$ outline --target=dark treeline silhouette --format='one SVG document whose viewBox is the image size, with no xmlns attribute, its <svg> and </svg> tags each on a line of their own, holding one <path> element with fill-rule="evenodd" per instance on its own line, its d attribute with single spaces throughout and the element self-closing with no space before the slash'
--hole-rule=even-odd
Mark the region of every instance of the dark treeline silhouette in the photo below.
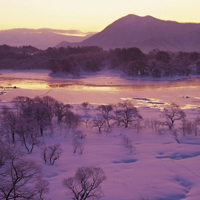
<svg viewBox="0 0 200 200">
<path fill-rule="evenodd" d="M 3 44 L 0 48 L 0 69 L 50 69 L 53 75 L 66 74 L 66 75 L 79 76 L 83 73 L 100 71 L 105 68 L 110 69 L 114 69 L 122 72 L 124 75 L 136 77 L 142 77 L 147 76 L 160 78 L 158 77 L 174 76 L 176 75 L 181 76 L 196 75 L 200 74 L 200 52 L 168 52 L 157 49 L 152 50 L 148 54 L 144 54 L 140 49 L 135 47 L 127 48 L 117 48 L 106 51 L 99 47 L 95 46 L 71 47 L 49 48 L 45 50 L 40 50 L 31 46 L 11 47 Z"/>
</svg>

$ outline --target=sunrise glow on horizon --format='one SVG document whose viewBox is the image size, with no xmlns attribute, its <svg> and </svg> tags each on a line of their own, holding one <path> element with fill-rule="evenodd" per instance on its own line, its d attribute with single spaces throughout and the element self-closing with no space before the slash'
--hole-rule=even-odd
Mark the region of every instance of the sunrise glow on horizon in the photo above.
<svg viewBox="0 0 200 200">
<path fill-rule="evenodd" d="M 138 1 L 134 0 L 108 0 L 110 1 L 104 0 L 99 1 L 93 0 L 59 0 L 55 1 L 51 0 L 37 0 L 33 1 L 27 0 L 10 0 L 6 1 L 0 0 L 1 2 L 0 10 L 1 14 L 0 23 L 0 30 L 4 30 L 16 28 L 31 28 L 35 29 L 42 28 L 46 28 L 70 30 L 80 30 L 84 32 L 98 32 L 104 29 L 107 25 L 120 18 L 129 14 L 133 14 L 141 16 L 151 15 L 156 18 L 164 20 L 169 20 L 181 22 L 191 22 L 200 23 L 200 17 L 199 12 L 200 4 L 200 0 L 193 0 L 189 1 L 185 0 L 166 0 L 162 1 L 158 0 L 142 0 Z"/>
</svg>

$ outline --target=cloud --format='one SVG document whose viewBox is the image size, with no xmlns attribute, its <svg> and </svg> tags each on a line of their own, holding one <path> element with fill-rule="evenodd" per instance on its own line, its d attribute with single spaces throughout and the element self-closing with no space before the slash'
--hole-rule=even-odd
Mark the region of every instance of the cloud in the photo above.
<svg viewBox="0 0 200 200">
<path fill-rule="evenodd" d="M 23 34 L 30 34 L 47 33 L 54 33 L 64 35 L 79 36 L 83 36 L 92 35 L 96 33 L 97 32 L 83 32 L 79 30 L 75 30 L 69 29 L 71 30 L 55 29 L 46 28 L 34 29 L 18 28 L 15 29 L 1 30 L 0 29 L 0 33 L 13 32 Z"/>
</svg>

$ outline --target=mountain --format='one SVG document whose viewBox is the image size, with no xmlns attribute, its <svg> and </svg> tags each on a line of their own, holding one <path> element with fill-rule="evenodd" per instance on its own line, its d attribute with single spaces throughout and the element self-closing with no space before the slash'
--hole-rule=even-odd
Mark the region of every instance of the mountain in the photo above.
<svg viewBox="0 0 200 200">
<path fill-rule="evenodd" d="M 144 52 L 148 52 L 153 49 L 157 49 L 169 51 L 200 51 L 200 24 L 192 23 L 180 23 L 173 21 L 166 21 L 162 20 L 149 16 L 142 17 L 135 15 L 131 14 L 121 18 L 117 20 L 108 26 L 102 31 L 98 33 L 79 43 L 78 45 L 83 46 L 89 46 L 93 45 L 101 47 L 105 49 L 115 48 L 132 47 L 136 47 L 140 48 Z"/>
<path fill-rule="evenodd" d="M 30 45 L 40 49 L 45 49 L 49 47 L 86 46 L 98 46 L 107 50 L 112 48 L 137 47 L 146 53 L 153 49 L 157 49 L 169 51 L 200 51 L 200 24 L 192 23 L 180 23 L 173 21 L 165 21 L 149 16 L 142 17 L 132 14 L 121 18 L 115 21 L 100 32 L 95 34 L 93 33 L 83 33 L 78 30 L 68 30 L 46 29 L 18 29 L 4 30 L 0 31 L 0 45 L 6 44 L 12 46 L 25 46 Z"/>
<path fill-rule="evenodd" d="M 84 34 L 77 30 L 67 30 L 47 29 L 12 29 L 8 30 L 4 30 L 0 31 L 0 45 L 7 44 L 5 45 L 16 46 L 23 46 L 30 45 L 36 47 L 40 49 L 45 49 L 49 47 L 53 47 L 57 44 L 64 40 L 70 42 L 80 42 L 85 39 L 92 35 L 92 33 L 88 33 Z"/>
</svg>

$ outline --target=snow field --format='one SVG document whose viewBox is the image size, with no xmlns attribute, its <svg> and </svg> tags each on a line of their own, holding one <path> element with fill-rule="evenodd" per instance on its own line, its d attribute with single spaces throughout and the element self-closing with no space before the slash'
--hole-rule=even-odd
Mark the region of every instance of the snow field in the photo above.
<svg viewBox="0 0 200 200">
<path fill-rule="evenodd" d="M 37 161 L 42 166 L 45 179 L 49 181 L 50 190 L 47 196 L 47 200 L 68 200 L 72 198 L 66 195 L 66 190 L 62 185 L 63 179 L 74 175 L 78 167 L 87 166 L 94 166 L 101 167 L 104 171 L 107 178 L 101 185 L 104 193 L 102 200 L 196 200 L 200 199 L 200 136 L 189 135 L 183 137 L 179 131 L 178 134 L 179 144 L 175 139 L 174 135 L 166 129 L 165 134 L 160 134 L 147 126 L 138 133 L 131 127 L 127 128 L 114 126 L 110 132 L 103 131 L 100 135 L 96 129 L 87 128 L 83 122 L 77 129 L 83 131 L 86 136 L 84 139 L 78 139 L 84 146 L 83 154 L 73 153 L 72 141 L 74 137 L 72 131 L 68 130 L 64 127 L 58 127 L 54 124 L 54 131 L 46 130 L 42 140 L 46 145 L 60 143 L 62 147 L 63 151 L 60 157 L 53 166 L 44 164 L 41 154 L 41 148 L 35 147 L 31 155 L 25 154 L 26 157 Z M 84 115 L 84 111 L 78 108 L 79 104 L 85 101 L 91 102 L 94 107 L 101 104 L 116 103 L 123 100 L 120 98 L 131 98 L 135 97 L 142 98 L 153 98 L 167 104 L 174 102 L 185 108 L 188 120 L 193 120 L 199 115 L 198 109 L 188 105 L 200 105 L 200 99 L 194 97 L 199 97 L 199 88 L 174 89 L 158 90 L 116 91 L 96 91 L 64 90 L 60 89 L 56 90 L 44 89 L 31 90 L 30 89 L 8 89 L 7 93 L 0 96 L 0 105 L 7 105 L 11 106 L 12 99 L 17 96 L 27 96 L 31 98 L 48 95 L 64 103 L 71 103 L 74 107 L 73 112 Z M 162 105 L 155 105 L 151 106 L 147 103 L 131 100 L 138 108 L 140 113 L 144 119 L 155 119 L 164 120 L 160 117 Z M 120 143 L 124 134 L 129 137 L 137 151 L 131 152 Z M 92 110 L 88 113 L 94 117 L 97 110 Z M 191 98 L 182 98 L 188 94 Z M 41 80 L 47 75 L 41 75 Z M 179 123 L 175 122 L 177 129 Z M 31 75 L 31 78 L 35 77 Z M 25 149 L 21 149 L 25 152 Z"/>
<path fill-rule="evenodd" d="M 72 146 L 73 136 L 72 130 L 67 132 L 65 128 L 56 127 L 53 132 L 47 131 L 43 139 L 46 144 L 51 144 L 60 143 L 63 149 L 63 153 L 53 166 L 45 165 L 40 155 L 41 151 L 39 148 L 35 149 L 32 155 L 26 155 L 30 158 L 36 160 L 42 165 L 44 173 L 44 177 L 50 182 L 50 191 L 48 195 L 48 199 L 57 199 L 62 200 L 71 198 L 65 195 L 66 190 L 62 185 L 62 180 L 75 174 L 77 168 L 83 166 L 97 166 L 102 168 L 105 172 L 107 179 L 102 184 L 102 189 L 104 193 L 103 200 L 107 200 L 114 199 L 121 200 L 125 199 L 129 200 L 137 200 L 141 198 L 155 200 L 175 200 L 179 199 L 194 200 L 198 199 L 200 195 L 199 189 L 200 183 L 200 172 L 199 168 L 200 160 L 200 151 L 199 147 L 200 143 L 200 138 L 193 136 L 179 136 L 180 144 L 177 143 L 172 134 L 168 132 L 162 135 L 154 132 L 149 128 L 144 128 L 139 134 L 132 128 L 114 127 L 110 133 L 104 132 L 100 135 L 96 129 L 86 128 L 84 123 L 77 129 L 83 131 L 87 136 L 83 139 L 78 139 L 84 146 L 83 154 L 75 153 L 74 155 Z M 135 152 L 130 153 L 128 149 L 121 145 L 121 139 L 124 134 L 131 139 L 133 144 L 136 148 Z"/>
</svg>

